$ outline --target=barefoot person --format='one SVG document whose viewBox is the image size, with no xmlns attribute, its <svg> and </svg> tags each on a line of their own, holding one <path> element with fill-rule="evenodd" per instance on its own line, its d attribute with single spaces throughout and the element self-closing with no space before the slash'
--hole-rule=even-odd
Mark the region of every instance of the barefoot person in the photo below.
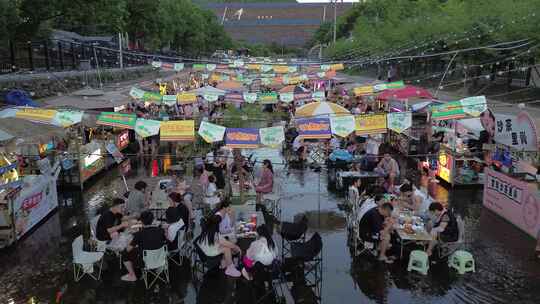
<svg viewBox="0 0 540 304">
<path fill-rule="evenodd" d="M 378 260 L 387 263 L 393 263 L 393 260 L 386 256 L 386 252 L 390 247 L 391 233 L 393 228 L 391 216 L 392 215 L 393 207 L 390 203 L 385 203 L 380 206 L 375 207 L 365 213 L 362 217 L 359 224 L 361 237 L 364 241 L 369 242 L 377 241 L 379 244 L 379 255 Z"/>
</svg>

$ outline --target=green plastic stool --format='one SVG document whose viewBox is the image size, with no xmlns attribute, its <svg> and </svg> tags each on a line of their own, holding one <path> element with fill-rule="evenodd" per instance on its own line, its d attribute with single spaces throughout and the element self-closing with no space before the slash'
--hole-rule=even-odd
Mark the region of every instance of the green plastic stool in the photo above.
<svg viewBox="0 0 540 304">
<path fill-rule="evenodd" d="M 462 275 L 467 272 L 475 272 L 475 262 L 472 254 L 466 251 L 461 250 L 457 250 L 449 257 L 448 262 L 448 266 L 457 270 L 458 273 Z"/>
<path fill-rule="evenodd" d="M 429 269 L 429 258 L 426 252 L 418 250 L 415 250 L 410 253 L 409 261 L 407 269 L 409 271 L 414 270 L 423 274 L 426 275 Z"/>
</svg>

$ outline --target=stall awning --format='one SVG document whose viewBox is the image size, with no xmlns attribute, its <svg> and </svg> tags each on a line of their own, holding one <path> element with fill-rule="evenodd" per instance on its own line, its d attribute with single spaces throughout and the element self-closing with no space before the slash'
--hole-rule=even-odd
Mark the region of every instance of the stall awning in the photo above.
<svg viewBox="0 0 540 304">
<path fill-rule="evenodd" d="M 13 118 L 2 118 L 0 121 L 0 131 L 4 132 L 0 134 L 0 138 L 6 138 L 6 140 L 14 138 L 19 138 L 30 143 L 42 143 L 47 142 L 54 136 L 62 137 L 66 134 L 64 128 L 52 125 L 32 122 L 25 119 Z"/>
</svg>

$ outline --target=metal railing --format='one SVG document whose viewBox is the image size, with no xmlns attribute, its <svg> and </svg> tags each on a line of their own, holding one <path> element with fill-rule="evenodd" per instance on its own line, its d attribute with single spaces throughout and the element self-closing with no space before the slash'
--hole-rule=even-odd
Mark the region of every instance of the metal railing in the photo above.
<svg viewBox="0 0 540 304">
<path fill-rule="evenodd" d="M 3 74 L 28 71 L 62 71 L 98 68 L 117 68 L 121 67 L 120 58 L 122 58 L 122 66 L 126 67 L 144 65 L 150 60 L 157 57 L 156 55 L 129 51 L 124 51 L 121 56 L 118 49 L 98 45 L 60 40 L 46 40 L 42 41 L 14 42 L 10 41 L 6 44 L 0 44 L 0 74 Z"/>
</svg>

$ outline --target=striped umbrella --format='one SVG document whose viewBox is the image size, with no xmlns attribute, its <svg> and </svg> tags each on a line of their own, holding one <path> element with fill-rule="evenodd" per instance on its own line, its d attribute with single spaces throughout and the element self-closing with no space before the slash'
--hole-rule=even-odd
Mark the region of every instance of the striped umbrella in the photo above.
<svg viewBox="0 0 540 304">
<path fill-rule="evenodd" d="M 312 102 L 301 107 L 296 110 L 296 117 L 308 117 L 326 115 L 342 115 L 351 114 L 348 110 L 341 106 L 337 104 L 328 102 Z"/>
</svg>

